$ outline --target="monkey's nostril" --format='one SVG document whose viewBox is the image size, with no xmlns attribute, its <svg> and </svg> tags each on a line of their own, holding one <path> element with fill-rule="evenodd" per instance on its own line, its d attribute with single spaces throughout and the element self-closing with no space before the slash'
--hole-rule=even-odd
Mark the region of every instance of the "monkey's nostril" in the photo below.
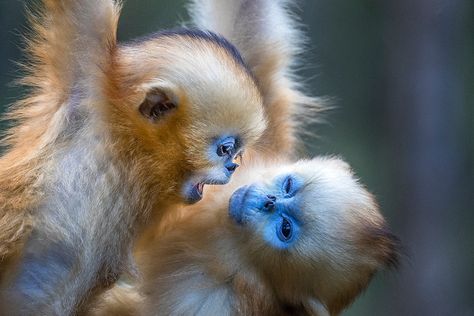
<svg viewBox="0 0 474 316">
<path fill-rule="evenodd" d="M 272 195 L 267 195 L 267 199 L 271 200 L 269 201 L 275 202 L 276 201 L 276 197 Z"/>
<path fill-rule="evenodd" d="M 272 195 L 266 195 L 266 200 L 264 204 L 264 208 L 269 211 L 273 210 L 274 206 L 275 208 L 276 197 Z"/>
<path fill-rule="evenodd" d="M 274 208 L 275 204 L 273 201 L 267 201 L 266 203 L 265 201 L 264 207 L 265 209 L 270 211 L 271 210 Z"/>
<path fill-rule="evenodd" d="M 264 204 L 264 209 L 267 211 L 272 211 L 274 209 L 276 200 L 276 197 L 272 195 L 266 195 L 266 200 Z"/>
</svg>

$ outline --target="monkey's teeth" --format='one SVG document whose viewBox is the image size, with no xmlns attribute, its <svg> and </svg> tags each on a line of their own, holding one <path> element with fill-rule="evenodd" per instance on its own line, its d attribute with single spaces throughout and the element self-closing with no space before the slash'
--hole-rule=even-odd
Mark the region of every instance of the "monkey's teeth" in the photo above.
<svg viewBox="0 0 474 316">
<path fill-rule="evenodd" d="M 203 195 L 204 183 L 201 182 L 197 184 L 197 189 L 198 193 L 202 196 Z"/>
</svg>

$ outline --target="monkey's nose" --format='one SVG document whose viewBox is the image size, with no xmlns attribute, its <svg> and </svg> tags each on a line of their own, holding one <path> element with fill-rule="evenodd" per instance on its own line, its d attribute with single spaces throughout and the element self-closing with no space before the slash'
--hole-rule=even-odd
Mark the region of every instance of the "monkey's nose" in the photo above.
<svg viewBox="0 0 474 316">
<path fill-rule="evenodd" d="M 264 210 L 267 211 L 272 211 L 274 209 L 275 205 L 276 197 L 272 195 L 267 195 L 266 198 L 266 200 L 264 204 Z"/>
<path fill-rule="evenodd" d="M 233 137 L 228 137 L 224 139 L 217 145 L 217 155 L 221 157 L 223 156 L 227 156 L 232 157 L 235 153 L 236 143 L 236 139 Z"/>
<path fill-rule="evenodd" d="M 267 195 L 267 199 L 271 200 L 269 201 L 275 202 L 276 201 L 276 197 L 272 195 Z"/>
<path fill-rule="evenodd" d="M 239 165 L 235 163 L 230 163 L 225 166 L 225 167 L 231 175 L 235 170 L 236 170 Z"/>
</svg>

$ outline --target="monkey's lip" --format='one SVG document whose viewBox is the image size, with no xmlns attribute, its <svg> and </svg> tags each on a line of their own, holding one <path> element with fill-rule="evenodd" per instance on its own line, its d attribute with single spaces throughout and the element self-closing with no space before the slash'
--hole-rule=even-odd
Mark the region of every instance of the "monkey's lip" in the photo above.
<svg viewBox="0 0 474 316">
<path fill-rule="evenodd" d="M 204 182 L 198 182 L 194 184 L 192 184 L 187 186 L 187 189 L 185 186 L 184 194 L 184 198 L 186 203 L 189 204 L 193 204 L 201 200 L 203 196 L 203 192 L 205 184 Z"/>
<path fill-rule="evenodd" d="M 229 175 L 221 173 L 216 174 L 211 172 L 206 172 L 208 173 L 195 174 L 190 177 L 183 185 L 182 194 L 185 204 L 193 204 L 201 200 L 203 196 L 203 192 L 205 185 L 221 185 L 225 184 L 229 182 L 231 177 Z"/>
<path fill-rule="evenodd" d="M 222 185 L 227 183 L 230 181 L 231 175 L 229 174 L 225 174 L 222 172 L 208 172 L 192 174 L 184 184 L 182 190 L 182 194 L 185 203 L 189 204 L 193 204 L 201 200 L 203 196 L 203 192 L 205 185 Z"/>
<path fill-rule="evenodd" d="M 246 198 L 250 188 L 250 186 L 243 186 L 236 190 L 232 195 L 229 201 L 229 215 L 236 223 L 240 225 L 244 224 L 244 206 Z"/>
<path fill-rule="evenodd" d="M 197 182 L 193 187 L 193 191 L 195 191 L 195 195 L 201 199 L 203 195 L 204 185 L 206 185 L 202 182 Z"/>
</svg>

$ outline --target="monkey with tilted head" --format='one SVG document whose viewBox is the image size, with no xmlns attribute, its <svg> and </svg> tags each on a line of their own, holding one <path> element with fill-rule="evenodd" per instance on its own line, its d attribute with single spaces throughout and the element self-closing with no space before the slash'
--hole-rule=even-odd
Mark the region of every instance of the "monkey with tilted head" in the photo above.
<svg viewBox="0 0 474 316">
<path fill-rule="evenodd" d="M 221 36 L 205 30 L 185 29 L 160 32 L 141 39 L 121 44 L 117 43 L 116 34 L 121 2 L 111 0 L 37 0 L 30 9 L 31 34 L 27 35 L 26 76 L 20 81 L 30 88 L 26 98 L 15 103 L 8 116 L 13 125 L 2 142 L 6 150 L 0 161 L 0 315 L 75 315 L 87 310 L 90 300 L 113 284 L 122 273 L 134 270 L 131 250 L 137 237 L 150 222 L 159 221 L 164 210 L 172 205 L 191 204 L 201 200 L 205 184 L 226 184 L 238 165 L 234 160 L 244 148 L 255 142 L 265 128 L 261 95 L 255 77 L 235 47 Z"/>
<path fill-rule="evenodd" d="M 124 281 L 101 297 L 93 311 L 94 315 L 336 315 L 349 306 L 368 285 L 373 275 L 381 269 L 394 266 L 398 259 L 398 240 L 390 231 L 373 197 L 357 179 L 347 163 L 336 157 L 318 157 L 311 159 L 295 159 L 298 143 L 299 122 L 318 112 L 317 101 L 300 93 L 292 69 L 294 58 L 300 49 L 300 37 L 289 9 L 290 1 L 257 0 L 249 1 L 194 0 L 191 13 L 197 24 L 223 34 L 236 44 L 251 66 L 254 60 L 264 61 L 252 68 L 261 87 L 268 126 L 260 139 L 244 153 L 243 164 L 227 187 L 208 187 L 203 201 L 193 206 L 175 208 L 155 227 L 150 228 L 139 243 L 136 252 L 141 278 L 134 281 Z"/>
<path fill-rule="evenodd" d="M 202 203 L 181 209 L 181 217 L 167 219 L 138 254 L 143 280 L 140 290 L 144 298 L 137 306 L 143 315 L 336 315 L 349 305 L 367 286 L 373 275 L 380 269 L 393 266 L 397 261 L 397 239 L 390 232 L 372 197 L 354 176 L 348 165 L 338 158 L 319 157 L 295 162 L 268 161 L 261 164 L 256 163 L 237 174 L 229 187 L 221 189 L 210 189 Z"/>
</svg>

